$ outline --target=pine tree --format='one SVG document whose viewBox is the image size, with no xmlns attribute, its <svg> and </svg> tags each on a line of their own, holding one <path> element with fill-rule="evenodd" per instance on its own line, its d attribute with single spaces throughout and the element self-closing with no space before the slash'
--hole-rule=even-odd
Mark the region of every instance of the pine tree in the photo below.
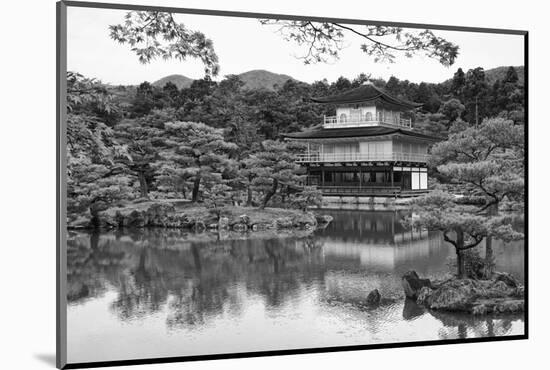
<svg viewBox="0 0 550 370">
<path fill-rule="evenodd" d="M 262 144 L 260 151 L 250 157 L 250 170 L 255 172 L 255 176 L 252 182 L 254 189 L 262 193 L 263 197 L 261 204 L 261 208 L 265 208 L 281 186 L 300 186 L 305 179 L 302 168 L 295 162 L 295 155 L 302 148 L 299 144 L 291 142 L 287 143 L 269 140 L 265 140 Z"/>
<path fill-rule="evenodd" d="M 315 187 L 311 186 L 304 186 L 301 191 L 299 191 L 291 197 L 291 204 L 295 207 L 305 212 L 307 211 L 308 207 L 315 206 L 321 206 L 323 198 L 322 196 L 322 192 Z"/>
<path fill-rule="evenodd" d="M 132 180 L 127 175 L 122 167 L 115 165 L 116 161 L 122 158 L 128 159 L 127 148 L 116 140 L 113 129 L 104 122 L 104 114 L 108 114 L 118 109 L 111 96 L 101 82 L 93 79 L 88 79 L 77 73 L 69 72 L 67 77 L 67 211 L 70 217 L 89 211 L 94 218 L 100 210 L 116 202 L 134 198 L 135 194 L 132 184 Z"/>
<path fill-rule="evenodd" d="M 202 123 L 186 122 L 166 122 L 164 126 L 165 143 L 159 154 L 161 159 L 155 165 L 159 173 L 159 181 L 173 185 L 178 185 L 184 188 L 190 187 L 192 192 L 191 200 L 195 202 L 199 200 L 199 192 L 201 185 L 207 186 L 211 183 L 221 183 L 223 170 L 233 164 L 227 155 L 232 151 L 237 150 L 237 146 L 224 140 L 222 130 L 211 127 Z"/>
<path fill-rule="evenodd" d="M 487 222 L 491 222 L 495 225 L 501 223 L 505 226 L 507 222 L 515 218 L 521 218 L 524 198 L 524 138 L 523 127 L 513 124 L 513 122 L 498 118 L 485 120 L 479 127 L 469 127 L 464 130 L 456 130 L 450 135 L 448 140 L 434 145 L 430 165 L 435 166 L 440 173 L 461 185 L 470 197 L 480 197 L 484 204 L 476 210 L 476 215 L 487 217 Z M 492 234 L 487 232 L 488 239 L 486 243 L 486 262 L 488 266 L 493 265 Z M 516 211 L 503 215 L 499 212 L 504 203 L 507 203 L 507 208 Z"/>
<path fill-rule="evenodd" d="M 412 205 L 412 216 L 408 217 L 405 221 L 406 226 L 419 229 L 427 229 L 431 231 L 438 231 L 442 232 L 444 240 L 452 245 L 455 249 L 457 261 L 457 276 L 460 278 L 466 278 L 466 269 L 464 257 L 465 252 L 479 245 L 487 235 L 488 231 L 485 217 L 476 214 L 476 208 L 471 206 L 466 206 L 457 204 L 453 195 L 440 191 L 435 191 L 414 201 Z"/>
<path fill-rule="evenodd" d="M 463 72 L 462 68 L 459 68 L 455 73 L 452 80 L 451 85 L 451 94 L 457 98 L 462 101 L 464 101 L 464 90 L 466 83 L 465 73 Z"/>
<path fill-rule="evenodd" d="M 175 112 L 172 108 L 165 110 L 153 110 L 147 115 L 139 118 L 122 120 L 115 128 L 115 135 L 118 141 L 126 147 L 128 156 L 117 160 L 117 164 L 124 166 L 128 174 L 136 177 L 139 183 L 140 195 L 143 198 L 148 198 L 151 185 L 154 180 L 155 171 L 152 165 L 158 158 L 158 150 L 164 143 L 164 123 L 174 119 Z"/>
<path fill-rule="evenodd" d="M 466 120 L 473 124 L 478 125 L 486 115 L 488 85 L 485 76 L 484 68 L 479 67 L 474 69 L 469 70 L 466 75 L 464 89 L 464 96 L 463 101 L 465 102 L 466 110 Z"/>
</svg>

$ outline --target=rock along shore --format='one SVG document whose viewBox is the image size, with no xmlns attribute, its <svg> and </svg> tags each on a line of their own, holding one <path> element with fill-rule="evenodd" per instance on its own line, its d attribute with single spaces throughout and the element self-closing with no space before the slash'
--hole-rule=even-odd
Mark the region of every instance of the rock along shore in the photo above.
<svg viewBox="0 0 550 370">
<path fill-rule="evenodd" d="M 466 312 L 475 315 L 492 314 L 519 313 L 524 311 L 524 287 L 510 274 L 497 272 L 493 274 L 491 278 L 486 280 L 464 279 L 453 278 L 442 281 L 431 281 L 427 279 L 422 279 L 413 271 L 409 271 L 401 278 L 406 297 L 414 300 L 419 304 L 434 310 Z"/>
<path fill-rule="evenodd" d="M 103 229 L 156 227 L 163 228 L 174 228 L 198 231 L 207 230 L 229 230 L 241 232 L 286 229 L 314 230 L 319 227 L 323 227 L 332 221 L 332 217 L 325 215 L 317 215 L 311 212 L 303 212 L 299 210 L 292 209 L 270 208 L 262 209 L 247 207 L 228 206 L 215 210 L 199 205 L 186 204 L 178 206 L 166 201 L 147 201 L 139 203 L 134 203 L 119 207 L 114 207 L 98 212 L 96 217 L 88 216 L 80 216 L 68 221 L 68 229 Z"/>
</svg>

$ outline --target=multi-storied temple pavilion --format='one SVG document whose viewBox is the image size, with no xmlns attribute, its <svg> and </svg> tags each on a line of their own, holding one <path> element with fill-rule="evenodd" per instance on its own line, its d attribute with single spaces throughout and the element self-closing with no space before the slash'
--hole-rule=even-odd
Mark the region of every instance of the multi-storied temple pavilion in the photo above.
<svg viewBox="0 0 550 370">
<path fill-rule="evenodd" d="M 415 131 L 406 113 L 418 108 L 421 104 L 411 102 L 392 96 L 369 82 L 339 95 L 311 99 L 316 103 L 336 105 L 336 116 L 325 116 L 322 124 L 310 130 L 286 135 L 286 139 L 304 142 L 307 146 L 307 151 L 298 157 L 298 162 L 307 168 L 307 181 L 309 185 L 316 185 L 326 195 L 403 196 L 426 192 L 428 188 L 427 162 L 428 154 L 428 146 L 439 139 Z"/>
</svg>

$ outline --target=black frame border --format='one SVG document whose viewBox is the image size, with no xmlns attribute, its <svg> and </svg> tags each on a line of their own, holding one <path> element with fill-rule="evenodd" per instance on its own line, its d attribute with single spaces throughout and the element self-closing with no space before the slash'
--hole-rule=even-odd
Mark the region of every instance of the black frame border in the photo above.
<svg viewBox="0 0 550 370">
<path fill-rule="evenodd" d="M 520 30 L 399 22 L 383 21 L 262 13 L 140 5 L 76 1 L 67 1 L 63 0 L 56 3 L 56 156 L 56 311 L 56 368 L 61 369 L 72 369 L 198 361 L 320 353 L 392 348 L 401 348 L 440 345 L 524 340 L 529 338 L 529 301 L 528 297 L 529 277 L 528 263 L 529 247 L 528 239 L 529 229 L 528 219 L 529 215 L 528 199 L 529 187 L 528 175 L 529 79 L 529 42 L 529 30 Z M 525 105 L 525 222 L 524 257 L 525 291 L 524 334 L 510 336 L 405 342 L 281 350 L 166 357 L 78 363 L 67 363 L 66 278 L 66 93 L 67 53 L 67 7 L 126 10 L 156 11 L 200 15 L 207 15 L 233 17 L 296 20 L 308 20 L 322 22 L 334 22 L 363 25 L 379 25 L 409 28 L 426 28 L 439 30 L 520 35 L 524 37 Z"/>
</svg>

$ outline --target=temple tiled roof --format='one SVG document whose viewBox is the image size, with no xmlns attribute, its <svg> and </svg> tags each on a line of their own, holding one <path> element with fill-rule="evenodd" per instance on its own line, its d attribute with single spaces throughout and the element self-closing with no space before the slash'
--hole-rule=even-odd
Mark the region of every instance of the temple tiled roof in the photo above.
<svg viewBox="0 0 550 370">
<path fill-rule="evenodd" d="M 320 127 L 311 130 L 293 133 L 288 133 L 283 136 L 289 139 L 318 139 L 341 138 L 372 137 L 397 134 L 410 137 L 433 141 L 438 141 L 442 139 L 440 138 L 420 133 L 413 130 L 409 130 L 398 128 L 393 128 L 382 126 L 374 126 L 370 127 L 335 128 L 328 129 Z"/>
<path fill-rule="evenodd" d="M 325 97 L 310 98 L 313 102 L 329 104 L 341 104 L 358 103 L 379 100 L 391 104 L 400 106 L 406 109 L 413 109 L 422 106 L 422 104 L 408 101 L 390 95 L 381 88 L 377 87 L 371 83 L 367 83 L 339 94 Z"/>
</svg>

